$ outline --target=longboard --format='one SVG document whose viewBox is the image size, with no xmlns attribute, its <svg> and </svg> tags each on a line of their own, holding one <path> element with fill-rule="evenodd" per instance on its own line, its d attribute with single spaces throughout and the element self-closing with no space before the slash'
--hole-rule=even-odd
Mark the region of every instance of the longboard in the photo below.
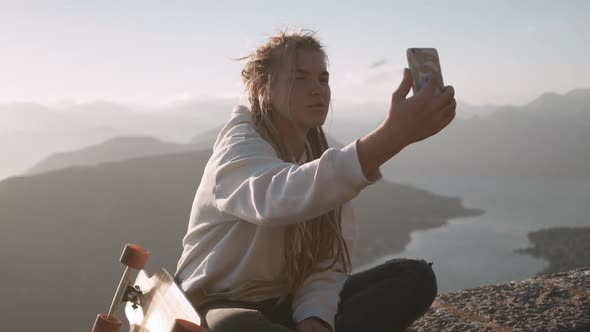
<svg viewBox="0 0 590 332">
<path fill-rule="evenodd" d="M 115 293 L 108 314 L 98 314 L 92 332 L 119 332 L 122 322 L 115 316 L 120 304 L 125 303 L 125 315 L 129 322 L 130 332 L 203 332 L 208 331 L 201 324 L 201 318 L 182 290 L 175 282 L 173 278 L 165 269 L 161 269 L 150 278 L 143 269 L 150 253 L 138 245 L 126 244 L 122 254 L 120 260 L 126 267 Z M 131 276 L 132 270 L 137 270 L 137 277 L 131 283 Z"/>
</svg>

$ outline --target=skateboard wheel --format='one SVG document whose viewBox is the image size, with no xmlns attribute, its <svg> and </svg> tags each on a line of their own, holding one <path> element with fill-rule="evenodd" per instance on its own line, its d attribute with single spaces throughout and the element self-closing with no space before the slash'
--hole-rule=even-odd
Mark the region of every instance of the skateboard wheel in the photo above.
<svg viewBox="0 0 590 332">
<path fill-rule="evenodd" d="M 93 327 L 92 332 L 119 332 L 122 323 L 117 318 L 113 317 L 109 319 L 107 314 L 98 314 L 95 323 Z"/>
<path fill-rule="evenodd" d="M 207 330 L 206 329 L 192 322 L 182 319 L 175 319 L 174 323 L 170 331 L 171 332 L 204 332 Z"/>
<path fill-rule="evenodd" d="M 138 270 L 142 270 L 146 263 L 149 256 L 149 252 L 140 246 L 135 244 L 126 244 L 124 249 L 120 258 L 120 262 L 129 267 Z"/>
</svg>

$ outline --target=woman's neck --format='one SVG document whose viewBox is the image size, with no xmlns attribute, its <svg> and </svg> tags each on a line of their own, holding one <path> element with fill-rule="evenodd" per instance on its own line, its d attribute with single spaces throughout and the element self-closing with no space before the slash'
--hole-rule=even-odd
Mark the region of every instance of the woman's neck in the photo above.
<svg viewBox="0 0 590 332">
<path fill-rule="evenodd" d="M 305 148 L 306 137 L 309 129 L 304 129 L 297 126 L 292 122 L 278 115 L 273 121 L 278 133 L 294 156 L 298 160 L 301 156 Z"/>
</svg>

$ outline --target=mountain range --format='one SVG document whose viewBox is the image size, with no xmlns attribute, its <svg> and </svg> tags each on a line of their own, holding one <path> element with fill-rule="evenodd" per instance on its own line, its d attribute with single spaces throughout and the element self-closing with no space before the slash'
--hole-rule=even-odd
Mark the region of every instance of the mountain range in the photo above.
<svg viewBox="0 0 590 332">
<path fill-rule="evenodd" d="M 162 266 L 173 273 L 181 248 L 181 240 L 186 228 L 192 201 L 216 134 L 231 108 L 231 102 L 224 106 L 207 105 L 211 117 L 189 104 L 148 115 L 114 105 L 111 113 L 101 113 L 101 108 L 112 107 L 107 103 L 97 104 L 85 109 L 74 109 L 57 111 L 34 104 L 21 105 L 19 109 L 0 107 L 0 118 L 20 120 L 0 126 L 0 152 L 7 156 L 5 165 L 16 160 L 20 170 L 0 182 L 0 250 L 5 253 L 0 259 L 5 285 L 0 294 L 5 300 L 1 306 L 3 326 L 9 330 L 89 330 L 97 313 L 107 309 L 122 270 L 117 260 L 125 243 L 139 243 L 153 252 L 147 267 L 149 273 Z M 564 95 L 546 93 L 524 106 L 492 106 L 471 117 L 459 117 L 439 134 L 409 146 L 382 167 L 385 180 L 366 189 L 353 201 L 359 222 L 358 247 L 352 259 L 356 266 L 363 265 L 386 255 L 402 251 L 409 242 L 412 231 L 444 226 L 447 220 L 486 213 L 477 207 L 464 207 L 460 198 L 437 195 L 418 188 L 390 181 L 407 172 L 435 172 L 442 176 L 449 172 L 477 172 L 483 174 L 540 174 L 544 176 L 588 176 L 590 156 L 590 89 L 576 89 Z M 338 147 L 367 133 L 379 123 L 381 105 L 371 105 L 364 116 L 355 118 L 346 108 L 326 126 L 330 145 Z M 170 120 L 165 114 L 176 114 Z"/>
<path fill-rule="evenodd" d="M 3 267 L 3 287 L 0 294 L 4 300 L 0 305 L 3 327 L 7 330 L 89 330 L 97 313 L 107 310 L 123 268 L 118 259 L 125 243 L 138 243 L 152 252 L 147 268 L 151 274 L 161 266 L 173 273 L 182 248 L 181 241 L 186 230 L 193 198 L 211 150 L 172 153 L 117 161 L 109 161 L 94 165 L 78 165 L 36 174 L 14 177 L 0 181 L 0 204 L 2 231 L 0 235 L 0 263 Z M 363 191 L 353 202 L 359 222 L 358 248 L 352 258 L 355 266 L 363 265 L 394 252 L 399 252 L 409 243 L 411 231 L 443 226 L 448 219 L 482 214 L 483 210 L 463 206 L 460 198 L 437 195 L 414 187 L 392 183 L 384 180 Z M 35 312 L 34 320 L 29 316 Z"/>
</svg>

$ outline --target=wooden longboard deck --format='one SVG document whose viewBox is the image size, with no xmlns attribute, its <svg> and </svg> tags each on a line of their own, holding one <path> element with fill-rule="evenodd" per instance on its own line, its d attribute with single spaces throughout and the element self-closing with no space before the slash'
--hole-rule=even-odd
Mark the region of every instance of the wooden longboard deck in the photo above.
<svg viewBox="0 0 590 332">
<path fill-rule="evenodd" d="M 143 270 L 139 271 L 138 275 L 133 285 L 139 286 L 143 295 L 140 306 L 134 309 L 131 302 L 127 302 L 125 308 L 125 313 L 129 322 L 131 332 L 144 332 L 167 331 L 171 329 L 175 319 L 183 319 L 201 325 L 201 318 L 178 285 L 174 281 L 171 275 L 165 269 L 161 269 L 150 278 Z"/>
</svg>

